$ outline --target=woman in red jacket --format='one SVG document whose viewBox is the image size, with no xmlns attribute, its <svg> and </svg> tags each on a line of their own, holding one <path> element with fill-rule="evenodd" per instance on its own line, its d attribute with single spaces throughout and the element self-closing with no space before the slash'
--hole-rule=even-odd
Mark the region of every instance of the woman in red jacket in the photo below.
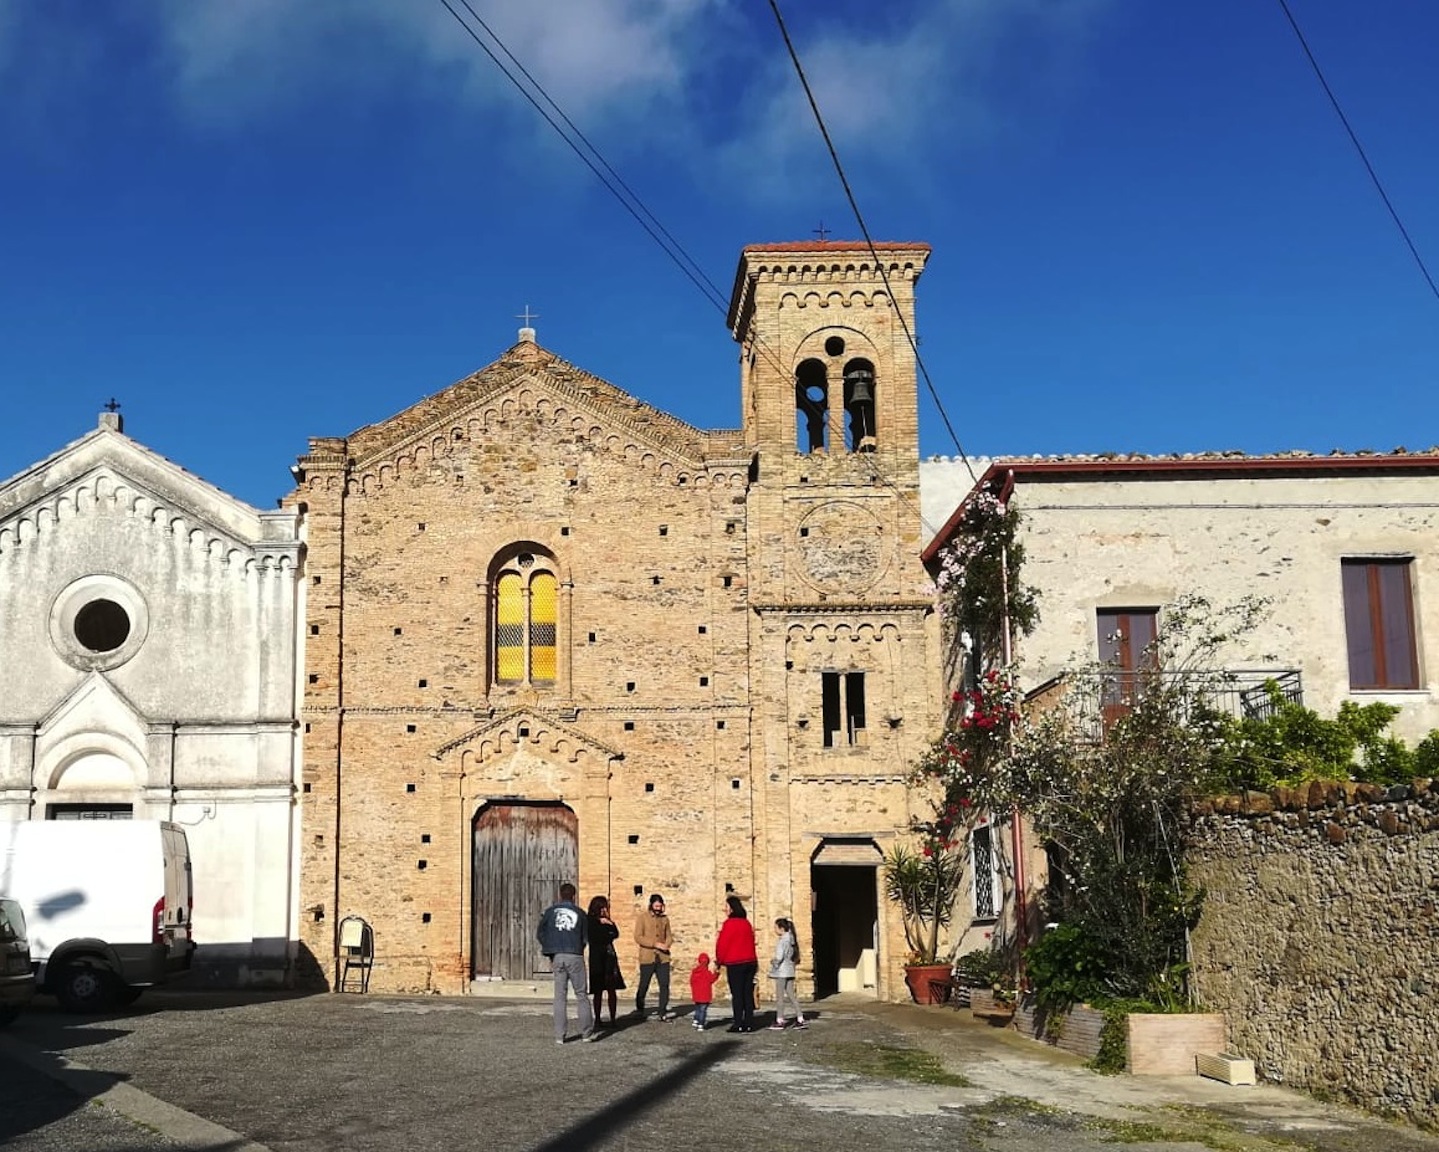
<svg viewBox="0 0 1439 1152">
<path fill-rule="evenodd" d="M 721 927 L 715 946 L 715 961 L 725 969 L 735 1016 L 729 1032 L 754 1032 L 754 988 L 758 965 L 755 935 L 742 902 L 736 895 L 727 896 L 727 918 Z"/>
</svg>

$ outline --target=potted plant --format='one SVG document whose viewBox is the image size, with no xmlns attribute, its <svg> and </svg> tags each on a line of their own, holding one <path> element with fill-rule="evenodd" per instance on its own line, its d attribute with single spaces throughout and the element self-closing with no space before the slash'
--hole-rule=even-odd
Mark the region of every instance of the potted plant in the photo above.
<svg viewBox="0 0 1439 1152">
<path fill-rule="evenodd" d="M 950 982 L 950 963 L 940 957 L 940 932 L 949 923 L 965 872 L 955 827 L 955 814 L 948 807 L 937 814 L 935 821 L 915 826 L 921 838 L 918 851 L 900 842 L 887 854 L 883 871 L 886 897 L 899 908 L 909 951 L 905 967 L 905 981 L 916 1003 L 929 1004 L 946 1000 Z"/>
</svg>

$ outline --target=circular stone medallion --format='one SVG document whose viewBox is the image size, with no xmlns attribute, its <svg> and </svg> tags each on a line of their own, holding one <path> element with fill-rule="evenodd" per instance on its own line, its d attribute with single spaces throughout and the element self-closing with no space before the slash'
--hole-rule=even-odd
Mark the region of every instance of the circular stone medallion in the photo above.
<svg viewBox="0 0 1439 1152">
<path fill-rule="evenodd" d="M 806 581 L 818 590 L 828 593 L 858 594 L 869 588 L 883 575 L 887 562 L 887 547 L 880 521 L 864 505 L 851 501 L 833 501 L 814 508 L 799 522 L 793 541 L 799 560 L 799 567 Z"/>
</svg>

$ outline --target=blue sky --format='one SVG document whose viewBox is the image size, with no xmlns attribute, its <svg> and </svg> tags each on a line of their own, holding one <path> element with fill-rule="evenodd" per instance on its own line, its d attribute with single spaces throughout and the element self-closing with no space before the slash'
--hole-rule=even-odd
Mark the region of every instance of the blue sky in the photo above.
<svg viewBox="0 0 1439 1152">
<path fill-rule="evenodd" d="M 719 312 L 703 299 L 510 87 L 437 0 L 52 0 L 0 0 L 0 392 L 6 403 L 0 474 L 7 477 L 89 430 L 106 398 L 119 398 L 129 434 L 252 504 L 273 506 L 309 436 L 341 435 L 394 413 L 494 359 L 515 340 L 516 314 L 532 306 L 542 345 L 702 428 L 739 425 L 736 352 Z M 1275 4 L 1250 0 L 787 0 L 784 10 L 875 238 L 928 240 L 935 251 L 919 290 L 922 355 L 969 453 L 1422 448 L 1435 443 L 1439 304 L 1422 281 Z M 821 220 L 843 238 L 857 234 L 763 0 L 471 0 L 726 293 L 744 243 L 809 238 Z M 1430 0 L 1290 0 L 1295 13 L 1421 252 L 1439 273 L 1439 7 Z M 921 408 L 925 454 L 955 452 L 929 399 Z"/>
</svg>

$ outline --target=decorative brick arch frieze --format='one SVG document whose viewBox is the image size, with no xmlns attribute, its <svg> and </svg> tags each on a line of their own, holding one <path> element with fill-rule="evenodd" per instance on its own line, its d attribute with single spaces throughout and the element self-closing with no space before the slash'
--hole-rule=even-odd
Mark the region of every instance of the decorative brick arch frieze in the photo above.
<svg viewBox="0 0 1439 1152">
<path fill-rule="evenodd" d="M 420 471 L 455 454 L 455 445 L 486 437 L 497 424 L 528 413 L 549 427 L 582 437 L 591 444 L 651 471 L 664 482 L 698 487 L 710 483 L 710 473 L 695 451 L 705 442 L 705 434 L 663 413 L 647 410 L 644 425 L 624 414 L 597 406 L 581 389 L 561 380 L 525 371 L 503 380 L 487 395 L 425 424 L 397 443 L 383 445 L 354 463 L 354 482 L 366 494 L 396 482 L 406 472 Z"/>
<path fill-rule="evenodd" d="M 789 647 L 812 644 L 837 645 L 845 642 L 856 644 L 901 643 L 902 633 L 897 623 L 892 621 L 819 619 L 793 622 L 786 629 L 786 642 Z"/>
<path fill-rule="evenodd" d="M 793 283 L 802 284 L 822 281 L 827 284 L 850 281 L 868 283 L 881 277 L 880 267 L 870 260 L 848 261 L 798 258 L 757 264 L 754 271 L 759 279 L 779 283 Z M 910 256 L 897 256 L 883 261 L 885 274 L 892 279 L 915 280 L 922 269 L 922 262 Z"/>
<path fill-rule="evenodd" d="M 784 293 L 779 300 L 779 309 L 836 308 L 842 309 L 883 307 L 889 305 L 889 294 L 882 290 L 867 290 L 853 289 L 848 291 L 830 290 L 823 293 L 816 290 L 810 290 L 802 293 L 790 291 Z"/>
<path fill-rule="evenodd" d="M 503 755 L 522 745 L 534 748 L 568 763 L 583 763 L 588 770 L 596 764 L 607 773 L 610 761 L 624 758 L 621 751 L 584 733 L 572 724 L 542 710 L 527 707 L 508 710 L 497 715 L 435 750 L 433 758 L 442 762 L 452 760 L 463 750 L 468 763 L 478 763 L 497 755 Z"/>
<path fill-rule="evenodd" d="M 157 536 L 169 536 L 208 562 L 248 575 L 254 572 L 292 571 L 297 563 L 298 544 L 266 548 L 239 539 L 187 510 L 178 509 L 123 477 L 102 469 L 76 482 L 57 489 L 0 525 L 0 561 L 63 523 L 84 518 L 113 515 L 140 523 Z"/>
<path fill-rule="evenodd" d="M 591 737 L 566 722 L 535 708 L 508 710 L 441 747 L 432 754 L 435 760 L 459 770 L 462 778 L 461 794 L 472 807 L 497 794 L 510 795 L 530 800 L 562 799 L 576 806 L 588 806 L 608 795 L 612 765 L 623 758 L 623 753 Z"/>
</svg>

